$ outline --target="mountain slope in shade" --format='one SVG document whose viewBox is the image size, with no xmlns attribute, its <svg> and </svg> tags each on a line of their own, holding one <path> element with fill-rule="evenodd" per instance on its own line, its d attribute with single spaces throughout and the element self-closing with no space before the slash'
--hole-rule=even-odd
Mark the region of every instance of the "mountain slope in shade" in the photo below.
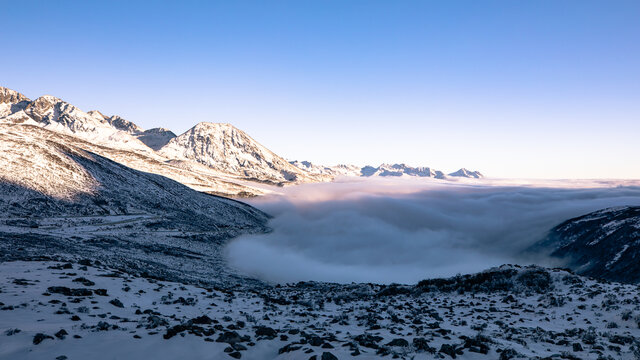
<svg viewBox="0 0 640 360">
<path fill-rule="evenodd" d="M 157 152 L 167 158 L 189 160 L 202 164 L 219 171 L 236 174 L 240 174 L 249 179 L 271 183 L 280 184 L 294 182 L 317 181 L 312 175 L 292 165 L 257 142 L 245 133 L 229 124 L 201 122 L 186 132 L 172 139 Z"/>
<path fill-rule="evenodd" d="M 566 221 L 552 229 L 546 239 L 535 246 L 533 250 L 537 251 L 541 249 L 549 252 L 552 256 L 565 259 L 568 266 L 581 274 L 616 281 L 634 283 L 640 283 L 640 206 L 629 206 L 604 209 Z"/>
</svg>

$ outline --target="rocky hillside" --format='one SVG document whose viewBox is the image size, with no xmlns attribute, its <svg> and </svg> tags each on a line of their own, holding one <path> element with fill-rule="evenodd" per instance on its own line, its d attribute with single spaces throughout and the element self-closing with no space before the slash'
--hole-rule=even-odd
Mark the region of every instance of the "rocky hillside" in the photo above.
<svg viewBox="0 0 640 360">
<path fill-rule="evenodd" d="M 535 246 L 535 250 L 542 249 L 550 252 L 552 256 L 561 258 L 566 260 L 569 267 L 581 274 L 616 281 L 632 283 L 640 283 L 640 207 L 633 207 L 629 206 L 605 209 L 572 219 L 566 221 L 552 229 L 546 239 Z"/>
<path fill-rule="evenodd" d="M 201 122 L 186 132 L 172 139 L 159 150 L 159 154 L 167 158 L 194 161 L 219 171 L 228 173 L 241 174 L 246 178 L 258 181 L 279 184 L 290 182 L 298 182 L 319 181 L 315 176 L 292 165 L 254 140 L 244 132 L 229 124 Z"/>
</svg>

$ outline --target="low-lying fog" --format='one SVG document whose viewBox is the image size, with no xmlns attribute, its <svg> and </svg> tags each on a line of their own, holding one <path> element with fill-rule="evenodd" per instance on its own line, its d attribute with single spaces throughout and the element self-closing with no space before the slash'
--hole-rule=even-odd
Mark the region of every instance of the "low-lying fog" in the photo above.
<svg viewBox="0 0 640 360">
<path fill-rule="evenodd" d="M 640 205 L 640 185 L 622 186 L 614 182 L 564 182 L 530 183 L 526 186 L 507 185 L 503 182 L 491 181 L 450 183 L 423 179 L 344 179 L 337 182 L 303 185 L 279 189 L 279 193 L 248 202 L 274 216 L 270 223 L 274 232 L 264 235 L 246 236 L 235 239 L 226 247 L 230 265 L 244 273 L 271 282 L 288 282 L 311 280 L 338 282 L 415 283 L 421 279 L 474 272 L 506 263 L 561 265 L 543 257 L 523 256 L 523 251 L 540 239 L 554 226 L 567 219 L 606 207 L 625 205 Z"/>
</svg>

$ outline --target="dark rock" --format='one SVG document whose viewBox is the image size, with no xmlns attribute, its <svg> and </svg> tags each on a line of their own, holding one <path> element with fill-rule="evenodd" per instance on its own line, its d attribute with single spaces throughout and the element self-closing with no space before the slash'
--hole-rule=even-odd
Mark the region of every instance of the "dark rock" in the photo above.
<svg viewBox="0 0 640 360">
<path fill-rule="evenodd" d="M 298 344 L 294 343 L 290 343 L 292 344 L 288 344 L 283 347 L 279 349 L 278 353 L 280 354 L 287 353 L 294 351 L 296 351 L 302 348 L 303 347 Z"/>
<path fill-rule="evenodd" d="M 220 334 L 218 338 L 217 337 L 216 342 L 227 343 L 232 345 L 238 342 L 248 341 L 249 339 L 245 337 L 241 337 L 237 332 L 233 331 L 225 331 L 224 333 Z"/>
<path fill-rule="evenodd" d="M 106 289 L 95 289 L 94 292 L 96 295 L 103 296 L 108 296 L 107 291 Z"/>
<path fill-rule="evenodd" d="M 52 293 L 61 294 L 65 296 L 89 296 L 93 295 L 93 291 L 90 289 L 82 288 L 78 288 L 72 289 L 67 287 L 59 286 L 54 286 L 52 287 L 48 287 L 47 292 Z"/>
<path fill-rule="evenodd" d="M 213 320 L 207 316 L 205 315 L 204 315 L 191 319 L 191 322 L 194 324 L 212 324 L 213 322 Z"/>
<path fill-rule="evenodd" d="M 336 356 L 329 352 L 323 352 L 322 357 L 321 355 L 321 360 L 338 360 L 338 358 Z"/>
<path fill-rule="evenodd" d="M 95 282 L 92 281 L 83 277 L 79 277 L 75 279 L 74 278 L 73 282 L 78 282 L 85 286 L 91 286 L 95 285 Z"/>
<path fill-rule="evenodd" d="M 114 306 L 121 308 L 124 308 L 124 305 L 119 299 L 115 298 L 111 300 L 108 302 Z"/>
<path fill-rule="evenodd" d="M 409 344 L 407 340 L 401 338 L 397 338 L 395 339 L 394 339 L 388 343 L 387 342 L 387 346 L 398 347 L 405 347 L 409 346 Z"/>
<path fill-rule="evenodd" d="M 264 326 L 260 326 L 256 328 L 255 333 L 256 336 L 260 336 L 265 337 L 271 339 L 275 338 L 277 335 L 277 331 L 272 328 Z"/>
<path fill-rule="evenodd" d="M 58 332 L 54 334 L 56 338 L 61 339 L 65 339 L 66 335 L 68 335 L 68 332 L 66 330 L 62 329 L 58 331 Z"/>
<path fill-rule="evenodd" d="M 40 344 L 40 343 L 46 339 L 54 339 L 53 337 L 42 333 L 38 333 L 34 336 L 33 340 L 33 344 L 36 345 Z"/>
<path fill-rule="evenodd" d="M 414 347 L 417 351 L 425 351 L 433 354 L 434 353 L 436 352 L 436 349 L 430 346 L 425 338 L 414 338 L 412 342 L 412 343 Z"/>
<path fill-rule="evenodd" d="M 383 338 L 379 336 L 367 334 L 360 334 L 362 335 L 357 335 L 354 339 L 360 346 L 374 349 L 378 349 L 379 347 L 377 343 L 384 339 Z"/>
</svg>

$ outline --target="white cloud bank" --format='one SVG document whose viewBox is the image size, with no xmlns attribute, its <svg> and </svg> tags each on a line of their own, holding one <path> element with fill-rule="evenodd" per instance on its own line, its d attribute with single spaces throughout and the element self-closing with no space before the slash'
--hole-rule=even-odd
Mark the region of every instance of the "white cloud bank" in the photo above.
<svg viewBox="0 0 640 360">
<path fill-rule="evenodd" d="M 640 205 L 640 182 L 573 181 L 530 182 L 525 186 L 506 185 L 504 181 L 452 182 L 405 179 L 355 179 L 339 182 L 304 185 L 282 189 L 279 194 L 253 200 L 252 204 L 275 216 L 270 224 L 274 231 L 270 234 L 240 237 L 229 244 L 227 250 L 230 265 L 244 273 L 271 282 L 290 282 L 306 280 L 341 282 L 414 283 L 425 278 L 473 272 L 506 263 L 528 264 L 534 262 L 550 264 L 550 260 L 523 258 L 522 251 L 545 236 L 547 231 L 564 220 L 606 207 L 624 205 Z"/>
</svg>

